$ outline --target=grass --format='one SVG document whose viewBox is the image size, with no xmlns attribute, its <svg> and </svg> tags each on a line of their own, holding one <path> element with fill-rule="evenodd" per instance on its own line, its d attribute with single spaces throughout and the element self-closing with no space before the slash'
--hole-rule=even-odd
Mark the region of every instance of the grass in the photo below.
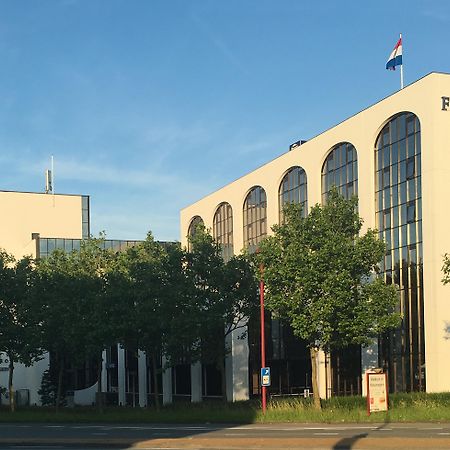
<svg viewBox="0 0 450 450">
<path fill-rule="evenodd" d="M 139 408 L 113 407 L 106 408 L 103 414 L 99 414 L 95 408 L 63 408 L 58 414 L 51 408 L 36 407 L 32 408 L 20 408 L 13 414 L 5 407 L 0 407 L 0 422 L 26 422 L 93 423 L 154 423 L 158 422 L 173 423 L 256 423 L 285 422 L 308 423 L 355 423 L 386 422 L 441 422 L 450 421 L 450 393 L 430 394 L 418 393 L 392 395 L 389 400 L 390 408 L 387 413 L 377 413 L 367 416 L 365 398 L 359 397 L 335 397 L 322 402 L 322 411 L 314 410 L 311 400 L 300 398 L 272 399 L 268 404 L 266 415 L 262 414 L 260 401 L 252 401 L 223 404 L 219 402 L 206 402 L 195 404 L 181 403 L 163 407 L 159 412 L 152 408 L 143 409 Z"/>
</svg>

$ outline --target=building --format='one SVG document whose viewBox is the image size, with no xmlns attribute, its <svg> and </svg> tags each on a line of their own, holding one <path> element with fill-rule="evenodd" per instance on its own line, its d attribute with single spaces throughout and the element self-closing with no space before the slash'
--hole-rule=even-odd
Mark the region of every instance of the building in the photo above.
<svg viewBox="0 0 450 450">
<path fill-rule="evenodd" d="M 361 393 L 361 374 L 369 367 L 383 366 L 388 370 L 390 391 L 421 391 L 434 392 L 450 390 L 450 329 L 449 287 L 441 284 L 443 253 L 450 252 L 449 213 L 445 205 L 450 197 L 450 74 L 432 73 L 307 141 L 298 141 L 284 154 L 189 206 L 181 210 L 181 239 L 184 244 L 197 223 L 203 222 L 223 246 L 225 255 L 239 252 L 245 247 L 255 247 L 270 231 L 271 225 L 278 223 L 283 203 L 295 201 L 302 203 L 306 211 L 313 205 L 321 202 L 334 184 L 346 198 L 356 193 L 359 198 L 359 214 L 364 219 L 364 228 L 376 228 L 387 245 L 387 253 L 381 264 L 382 275 L 388 283 L 395 282 L 400 288 L 399 309 L 404 317 L 400 328 L 379 339 L 372 348 L 321 356 L 320 389 L 323 398 L 330 393 Z M 276 370 L 272 393 L 293 393 L 309 388 L 310 369 L 301 342 L 296 343 L 288 329 L 273 320 L 269 342 L 269 362 Z M 244 399 L 259 392 L 259 365 L 258 349 L 250 328 L 248 342 L 233 337 L 228 374 L 234 386 L 230 399 Z"/>
<path fill-rule="evenodd" d="M 0 225 L 0 246 L 17 259 L 27 256 L 35 258 L 39 255 L 40 249 L 39 240 L 40 236 L 56 237 L 61 239 L 68 238 L 75 238 L 80 240 L 89 236 L 89 196 L 4 191 L 0 191 L 0 207 L 2 218 Z M 39 397 L 37 393 L 41 385 L 42 374 L 47 368 L 50 360 L 47 353 L 42 359 L 31 368 L 27 368 L 20 364 L 16 365 L 14 377 L 14 386 L 23 398 L 23 403 L 39 404 Z M 0 386 L 8 386 L 8 361 L 5 355 L 0 355 Z"/>
<path fill-rule="evenodd" d="M 2 220 L 0 224 L 0 248 L 5 250 L 17 259 L 27 256 L 34 258 L 46 258 L 54 249 L 61 249 L 68 252 L 79 249 L 82 240 L 90 237 L 90 197 L 83 195 L 72 195 L 7 191 L 0 191 L 0 210 L 2 214 Z M 151 394 L 154 390 L 150 369 L 151 364 L 144 352 L 135 353 L 116 345 L 103 351 L 102 386 L 107 402 L 111 404 L 145 406 L 150 402 Z M 16 363 L 13 382 L 19 405 L 40 405 L 39 391 L 44 373 L 50 366 L 51 355 L 45 353 L 41 360 L 29 367 Z M 90 405 L 94 403 L 97 389 L 97 363 L 93 361 L 86 361 L 81 365 L 73 366 L 69 364 L 64 373 L 66 385 L 70 386 L 72 393 L 67 400 L 80 405 Z M 173 398 L 191 396 L 190 375 L 190 367 L 186 365 L 164 371 L 159 384 L 163 386 L 162 400 L 166 403 L 172 402 Z M 140 242 L 138 241 L 105 239 L 102 244 L 106 248 L 116 251 L 121 251 Z M 0 351 L 0 387 L 4 388 L 8 387 L 8 357 Z M 10 402 L 5 396 L 0 396 L 0 404 Z"/>
</svg>

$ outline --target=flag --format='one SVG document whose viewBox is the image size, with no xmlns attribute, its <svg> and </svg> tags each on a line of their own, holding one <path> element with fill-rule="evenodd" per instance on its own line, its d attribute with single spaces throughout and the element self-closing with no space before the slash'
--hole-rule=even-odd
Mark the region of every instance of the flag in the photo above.
<svg viewBox="0 0 450 450">
<path fill-rule="evenodd" d="M 402 65 L 402 40 L 401 36 L 394 48 L 388 60 L 386 65 L 386 69 L 391 70 L 395 70 L 396 65 L 397 66 Z"/>
</svg>

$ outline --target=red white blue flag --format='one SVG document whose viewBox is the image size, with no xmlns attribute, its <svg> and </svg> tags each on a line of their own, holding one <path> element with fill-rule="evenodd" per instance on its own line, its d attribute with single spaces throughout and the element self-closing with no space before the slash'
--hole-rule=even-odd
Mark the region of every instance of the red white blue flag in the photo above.
<svg viewBox="0 0 450 450">
<path fill-rule="evenodd" d="M 402 65 L 402 40 L 401 36 L 394 48 L 388 60 L 386 65 L 386 69 L 391 70 L 395 70 L 396 65 L 397 66 Z"/>
</svg>

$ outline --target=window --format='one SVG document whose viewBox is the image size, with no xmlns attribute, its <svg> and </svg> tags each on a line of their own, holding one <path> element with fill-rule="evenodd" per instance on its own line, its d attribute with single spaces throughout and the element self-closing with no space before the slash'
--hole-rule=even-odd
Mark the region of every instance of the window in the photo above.
<svg viewBox="0 0 450 450">
<path fill-rule="evenodd" d="M 394 272 L 393 281 L 398 284 L 400 292 L 399 309 L 403 316 L 403 322 L 399 329 L 391 332 L 381 339 L 381 355 L 383 364 L 388 367 L 389 383 L 394 391 L 410 391 L 425 390 L 425 380 L 423 370 L 425 363 L 424 329 L 423 324 L 424 298 L 422 286 L 414 281 L 420 278 L 422 270 L 422 261 L 416 257 L 422 254 L 422 234 L 421 199 L 420 122 L 413 113 L 402 113 L 390 119 L 381 131 L 375 144 L 376 184 L 376 222 L 379 227 L 379 237 L 385 240 L 387 252 L 393 256 L 391 264 L 387 259 L 380 267 L 386 282 L 391 280 L 390 267 Z"/>
<path fill-rule="evenodd" d="M 267 203 L 265 190 L 259 186 L 255 186 L 249 192 L 245 200 L 243 208 L 244 246 L 250 248 L 250 250 L 256 250 L 258 243 L 267 235 L 267 218 L 266 213 Z"/>
<path fill-rule="evenodd" d="M 325 202 L 328 194 L 334 185 L 344 197 L 348 199 L 354 195 L 358 195 L 357 182 L 358 178 L 357 163 L 357 155 L 355 147 L 351 143 L 344 142 L 332 148 L 325 161 L 322 168 L 322 202 Z"/>
<path fill-rule="evenodd" d="M 199 216 L 194 216 L 191 220 L 188 230 L 187 239 L 188 237 L 188 250 L 190 250 L 191 249 L 190 240 L 195 234 L 198 228 L 199 227 L 204 226 L 204 222 L 202 218 Z"/>
<path fill-rule="evenodd" d="M 231 205 L 223 201 L 218 207 L 214 216 L 213 223 L 213 236 L 216 241 L 221 247 L 224 260 L 227 261 L 233 256 L 234 249 L 233 248 L 233 215 Z"/>
<path fill-rule="evenodd" d="M 297 166 L 289 169 L 281 181 L 279 189 L 279 218 L 281 223 L 283 219 L 283 208 L 288 203 L 294 203 L 302 205 L 302 214 L 304 218 L 307 214 L 307 180 L 305 170 Z"/>
</svg>

